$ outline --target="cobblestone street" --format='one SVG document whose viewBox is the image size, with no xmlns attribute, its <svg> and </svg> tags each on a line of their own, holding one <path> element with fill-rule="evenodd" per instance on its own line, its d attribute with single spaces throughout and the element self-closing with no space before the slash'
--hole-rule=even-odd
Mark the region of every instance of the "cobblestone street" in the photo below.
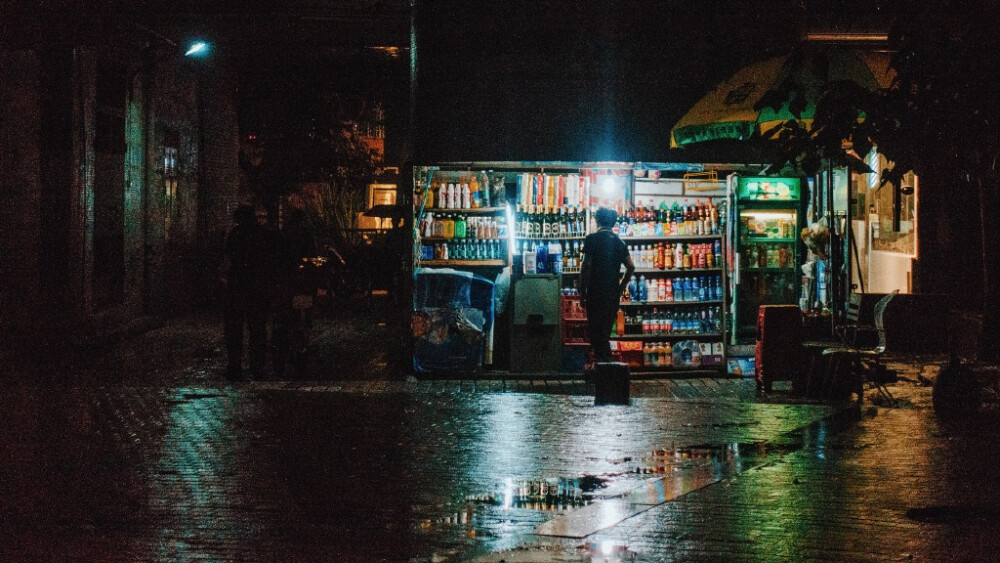
<svg viewBox="0 0 1000 563">
<path fill-rule="evenodd" d="M 988 561 L 1000 549 L 997 427 L 989 425 L 941 425 L 930 408 L 930 389 L 938 364 L 899 359 L 900 382 L 890 387 L 900 400 L 898 407 L 876 406 L 873 396 L 861 406 L 802 402 L 779 389 L 771 397 L 757 397 L 751 379 L 680 379 L 633 381 L 631 406 L 594 406 L 590 387 L 581 381 L 419 380 L 377 371 L 385 357 L 343 354 L 345 370 L 301 382 L 272 381 L 229 384 L 221 379 L 219 342 L 210 320 L 187 318 L 127 340 L 101 360 L 32 381 L 22 379 L 0 390 L 0 500 L 0 560 L 7 561 L 805 561 Z M 386 342 L 378 326 L 358 332 L 365 339 Z"/>
</svg>

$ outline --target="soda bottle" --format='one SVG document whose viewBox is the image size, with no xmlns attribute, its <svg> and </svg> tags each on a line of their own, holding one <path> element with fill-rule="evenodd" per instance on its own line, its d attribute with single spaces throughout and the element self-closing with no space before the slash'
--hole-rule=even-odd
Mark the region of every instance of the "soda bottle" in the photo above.
<svg viewBox="0 0 1000 563">
<path fill-rule="evenodd" d="M 548 264 L 548 244 L 544 240 L 536 246 L 536 273 L 541 274 L 549 273 L 547 268 Z"/>
<path fill-rule="evenodd" d="M 546 269 L 548 272 L 556 274 L 562 274 L 563 270 L 563 262 L 562 251 L 560 243 L 554 240 L 549 242 L 548 247 L 548 258 L 552 267 Z"/>
<path fill-rule="evenodd" d="M 479 183 L 474 173 L 469 181 L 470 198 L 471 208 L 477 208 L 481 207 L 482 202 Z"/>
<path fill-rule="evenodd" d="M 667 287 L 669 280 L 659 279 L 657 285 L 657 301 L 666 301 L 667 299 L 666 295 Z"/>
<path fill-rule="evenodd" d="M 674 293 L 672 285 L 673 285 L 671 279 L 667 278 L 664 282 L 664 288 L 665 297 L 661 300 L 666 301 L 673 301 L 674 297 Z"/>
</svg>

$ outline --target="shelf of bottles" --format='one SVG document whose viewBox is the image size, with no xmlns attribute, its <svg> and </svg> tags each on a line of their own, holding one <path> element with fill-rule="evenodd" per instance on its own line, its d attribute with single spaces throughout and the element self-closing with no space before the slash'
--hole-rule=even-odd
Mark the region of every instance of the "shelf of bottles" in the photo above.
<svg viewBox="0 0 1000 563">
<path fill-rule="evenodd" d="M 587 176 L 571 173 L 561 174 L 523 173 L 517 176 L 517 203 L 514 214 L 515 226 L 515 251 L 524 257 L 525 273 L 554 273 L 567 275 L 580 273 L 583 242 L 589 230 L 589 212 L 586 206 L 591 181 Z"/>
<path fill-rule="evenodd" d="M 419 227 L 420 241 L 419 264 L 423 266 L 504 266 L 509 263 L 508 232 L 506 207 L 498 205 L 490 199 L 490 191 L 487 187 L 489 180 L 485 173 L 471 173 L 437 172 L 439 178 L 432 180 L 426 196 L 424 211 Z"/>
<path fill-rule="evenodd" d="M 622 348 L 622 355 L 638 371 L 681 371 L 704 367 L 713 369 L 723 364 L 722 347 L 725 308 L 722 233 L 718 211 L 711 200 L 685 205 L 638 206 L 628 209 L 620 216 L 615 230 L 626 244 L 636 269 L 627 286 L 611 336 Z M 675 360 L 674 346 L 679 354 L 694 348 L 697 362 Z"/>
</svg>

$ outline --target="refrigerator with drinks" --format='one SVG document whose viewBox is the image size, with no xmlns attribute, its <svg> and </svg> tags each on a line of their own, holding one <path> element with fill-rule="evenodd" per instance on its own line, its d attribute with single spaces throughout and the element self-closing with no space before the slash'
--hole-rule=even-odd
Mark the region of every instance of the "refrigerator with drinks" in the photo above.
<svg viewBox="0 0 1000 563">
<path fill-rule="evenodd" d="M 734 175 L 729 178 L 732 219 L 729 223 L 729 238 L 733 241 L 730 259 L 731 323 L 730 344 L 751 344 L 755 341 L 759 308 L 763 305 L 797 305 L 799 301 L 801 269 L 805 248 L 799 237 L 804 218 L 802 186 L 801 178 L 749 177 Z"/>
</svg>

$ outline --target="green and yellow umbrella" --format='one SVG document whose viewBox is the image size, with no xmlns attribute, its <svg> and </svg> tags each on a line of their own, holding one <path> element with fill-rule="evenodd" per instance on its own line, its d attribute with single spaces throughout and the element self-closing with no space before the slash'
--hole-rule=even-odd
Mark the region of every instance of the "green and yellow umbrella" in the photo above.
<svg viewBox="0 0 1000 563">
<path fill-rule="evenodd" d="M 764 133 L 786 120 L 798 120 L 808 127 L 815 113 L 815 105 L 825 85 L 833 81 L 848 80 L 870 90 L 887 87 L 891 81 L 888 53 L 837 49 L 825 51 L 801 49 L 792 54 L 771 58 L 743 68 L 709 92 L 688 111 L 671 130 L 671 147 L 676 148 L 695 143 L 718 140 L 744 140 L 759 132 Z M 756 108 L 761 100 L 768 92 L 785 87 L 794 82 L 806 99 L 796 99 L 794 95 L 777 110 L 771 107 Z"/>
</svg>

